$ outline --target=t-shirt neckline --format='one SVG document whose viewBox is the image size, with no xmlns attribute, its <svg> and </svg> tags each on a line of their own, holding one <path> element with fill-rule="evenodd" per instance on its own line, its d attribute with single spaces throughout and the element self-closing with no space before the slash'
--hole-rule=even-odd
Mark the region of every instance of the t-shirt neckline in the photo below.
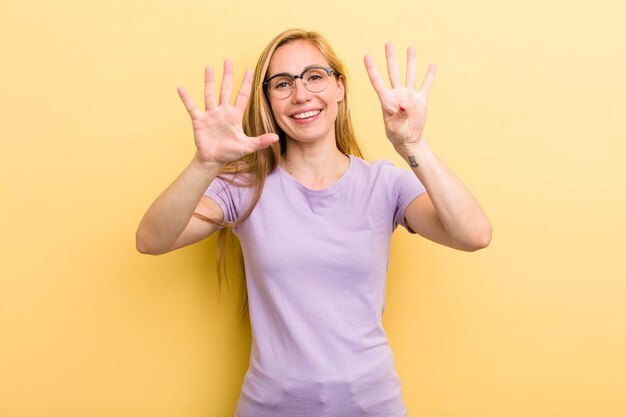
<svg viewBox="0 0 626 417">
<path fill-rule="evenodd" d="M 346 155 L 349 159 L 349 165 L 345 172 L 332 184 L 326 188 L 320 189 L 312 189 L 307 187 L 292 176 L 279 165 L 277 165 L 276 171 L 283 177 L 287 179 L 290 183 L 300 190 L 308 194 L 313 195 L 322 196 L 331 195 L 337 192 L 348 179 L 350 173 L 354 165 L 354 157 L 351 155 Z"/>
</svg>

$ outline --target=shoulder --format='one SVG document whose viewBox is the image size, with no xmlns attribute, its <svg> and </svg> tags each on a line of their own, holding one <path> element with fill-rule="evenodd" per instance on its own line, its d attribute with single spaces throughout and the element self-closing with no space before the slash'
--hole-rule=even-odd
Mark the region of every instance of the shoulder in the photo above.
<svg viewBox="0 0 626 417">
<path fill-rule="evenodd" d="M 368 178 L 368 182 L 374 186 L 378 185 L 384 187 L 394 200 L 398 194 L 404 194 L 417 195 L 422 193 L 426 190 L 423 185 L 414 173 L 408 169 L 395 166 L 390 160 L 376 160 L 369 162 L 357 157 L 352 157 L 360 177 Z"/>
<path fill-rule="evenodd" d="M 220 173 L 211 183 L 205 193 L 206 196 L 214 200 L 218 199 L 226 200 L 230 200 L 238 204 L 248 199 L 255 188 L 256 178 L 253 174 L 249 173 L 225 170 Z"/>
<path fill-rule="evenodd" d="M 380 160 L 367 161 L 355 156 L 350 156 L 355 169 L 360 175 L 364 175 L 389 181 L 396 179 L 407 173 L 408 170 L 397 167 L 389 160 L 380 159 Z"/>
<path fill-rule="evenodd" d="M 375 171 L 387 168 L 393 166 L 392 162 L 388 160 L 378 160 L 368 161 L 356 156 L 349 155 L 350 159 L 351 159 L 352 163 L 356 168 L 369 171 Z"/>
</svg>

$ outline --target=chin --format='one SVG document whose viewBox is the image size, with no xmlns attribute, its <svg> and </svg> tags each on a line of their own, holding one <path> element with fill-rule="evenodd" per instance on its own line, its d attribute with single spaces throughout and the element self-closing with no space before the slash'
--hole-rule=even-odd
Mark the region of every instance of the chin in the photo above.
<svg viewBox="0 0 626 417">
<path fill-rule="evenodd" d="M 313 133 L 309 134 L 291 134 L 287 133 L 286 138 L 287 142 L 291 141 L 295 142 L 304 143 L 313 143 L 324 142 L 329 136 L 333 136 L 327 133 L 323 134 L 317 134 Z M 300 132 L 293 132 L 296 133 L 302 133 Z"/>
</svg>

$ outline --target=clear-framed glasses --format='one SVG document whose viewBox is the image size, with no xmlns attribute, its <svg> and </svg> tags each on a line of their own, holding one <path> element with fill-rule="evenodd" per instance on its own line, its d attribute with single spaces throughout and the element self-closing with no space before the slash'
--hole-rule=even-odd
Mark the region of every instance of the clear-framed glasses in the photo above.
<svg viewBox="0 0 626 417">
<path fill-rule="evenodd" d="M 276 74 L 262 84 L 269 92 L 272 96 L 278 99 L 284 99 L 289 97 L 295 89 L 296 79 L 300 78 L 304 87 L 309 91 L 314 93 L 318 93 L 326 89 L 329 83 L 329 80 L 334 71 L 331 67 L 314 66 L 306 69 L 299 75 L 294 75 L 287 73 Z"/>
</svg>

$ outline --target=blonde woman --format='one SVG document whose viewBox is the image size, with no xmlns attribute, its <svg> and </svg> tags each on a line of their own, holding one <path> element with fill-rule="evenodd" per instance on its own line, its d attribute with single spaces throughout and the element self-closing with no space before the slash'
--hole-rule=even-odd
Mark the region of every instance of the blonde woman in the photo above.
<svg viewBox="0 0 626 417">
<path fill-rule="evenodd" d="M 233 230 L 240 242 L 245 264 L 247 298 L 253 338 L 249 368 L 245 376 L 236 412 L 237 417 L 310 416 L 407 416 L 391 350 L 382 326 L 390 237 L 397 225 L 438 243 L 461 250 L 473 251 L 489 245 L 492 227 L 475 198 L 432 152 L 422 135 L 425 123 L 427 99 L 436 71 L 432 65 L 418 91 L 414 48 L 409 49 L 405 84 L 401 77 L 393 46 L 386 44 L 387 68 L 391 85 L 388 89 L 369 55 L 364 64 L 381 103 L 386 135 L 409 167 L 399 169 L 384 161 L 366 162 L 362 158 L 351 124 L 345 68 L 328 43 L 319 33 L 288 29 L 272 40 L 262 53 L 254 73 L 247 71 L 235 100 L 231 105 L 233 65 L 226 60 L 219 98 L 215 93 L 213 68 L 205 71 L 205 111 L 200 111 L 183 88 L 177 90 L 192 120 L 196 152 L 190 164 L 148 209 L 137 231 L 137 248 L 141 253 L 160 254 L 200 241 L 217 231 Z"/>
</svg>

